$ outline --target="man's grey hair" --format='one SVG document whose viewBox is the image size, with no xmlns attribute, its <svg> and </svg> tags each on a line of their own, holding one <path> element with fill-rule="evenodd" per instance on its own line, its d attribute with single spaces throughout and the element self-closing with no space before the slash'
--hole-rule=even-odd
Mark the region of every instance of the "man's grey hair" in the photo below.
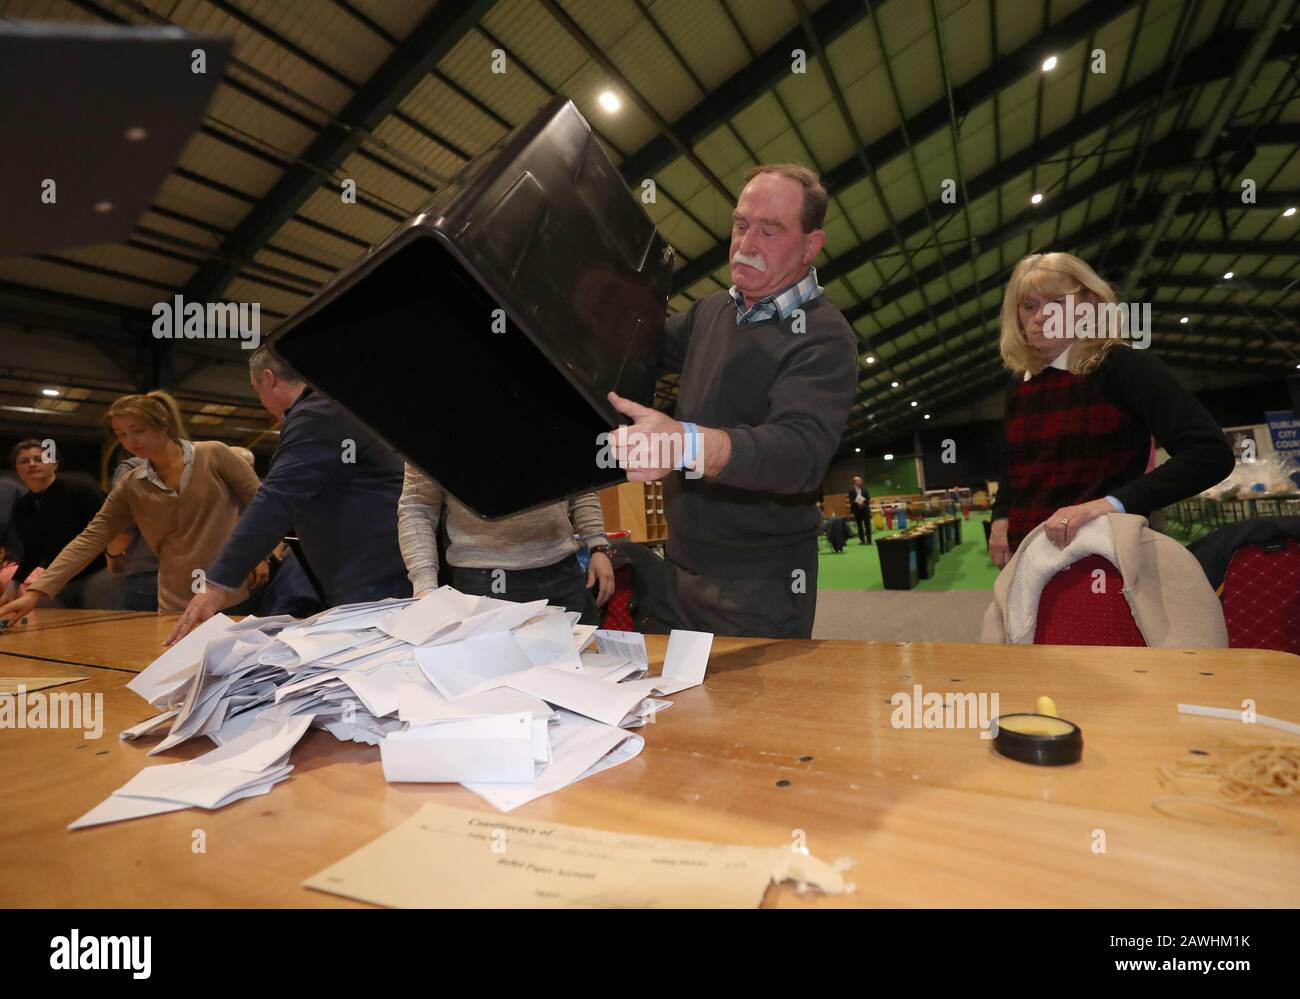
<svg viewBox="0 0 1300 999">
<path fill-rule="evenodd" d="M 249 358 L 249 369 L 254 378 L 259 377 L 263 371 L 269 370 L 281 379 L 291 381 L 302 381 L 301 376 L 270 350 L 269 345 L 263 344 L 253 351 Z"/>
</svg>

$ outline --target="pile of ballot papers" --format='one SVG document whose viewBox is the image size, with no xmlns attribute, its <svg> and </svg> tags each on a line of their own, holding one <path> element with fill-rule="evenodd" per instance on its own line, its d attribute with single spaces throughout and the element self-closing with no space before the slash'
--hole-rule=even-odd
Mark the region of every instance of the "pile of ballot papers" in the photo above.
<svg viewBox="0 0 1300 999">
<path fill-rule="evenodd" d="M 644 636 L 577 625 L 578 614 L 538 601 L 522 603 L 472 596 L 445 586 L 418 600 L 391 600 L 338 607 L 301 621 L 288 617 L 231 619 L 217 614 L 166 651 L 127 685 L 162 713 L 120 733 L 127 740 L 165 731 L 150 756 L 204 735 L 218 748 L 191 760 L 148 767 L 69 827 L 76 828 L 195 807 L 212 809 L 267 791 L 291 774 L 290 752 L 310 727 L 325 729 L 340 740 L 378 745 L 387 781 L 458 782 L 504 812 L 634 757 L 645 743 L 634 731 L 671 703 L 662 698 L 703 682 L 713 636 L 702 632 L 672 631 L 661 676 L 648 677 Z"/>
</svg>

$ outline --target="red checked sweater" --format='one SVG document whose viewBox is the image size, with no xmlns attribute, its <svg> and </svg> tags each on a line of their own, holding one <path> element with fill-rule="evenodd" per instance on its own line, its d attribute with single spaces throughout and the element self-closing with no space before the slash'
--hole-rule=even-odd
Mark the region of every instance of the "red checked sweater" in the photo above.
<svg viewBox="0 0 1300 999">
<path fill-rule="evenodd" d="M 1231 448 L 1213 418 L 1160 361 L 1143 351 L 1117 345 L 1095 370 L 1081 376 L 1049 366 L 1027 381 L 1018 379 L 1008 392 L 1005 424 L 1006 468 L 992 518 L 1009 517 L 1008 540 L 1013 553 L 1025 536 L 1059 508 L 1113 495 L 1129 513 L 1146 516 L 1157 509 L 1190 497 L 1224 479 L 1235 466 Z M 1151 437 L 1170 454 L 1170 461 L 1146 473 Z"/>
</svg>

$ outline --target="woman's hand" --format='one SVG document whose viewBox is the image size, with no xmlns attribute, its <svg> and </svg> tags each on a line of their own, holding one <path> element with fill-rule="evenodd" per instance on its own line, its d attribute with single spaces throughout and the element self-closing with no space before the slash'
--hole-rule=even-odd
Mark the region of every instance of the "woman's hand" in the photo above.
<svg viewBox="0 0 1300 999">
<path fill-rule="evenodd" d="M 597 608 L 603 606 L 613 594 L 615 588 L 613 567 L 609 557 L 603 552 L 592 552 L 590 558 L 586 585 L 589 589 L 599 584 L 596 594 L 596 602 Z"/>
<path fill-rule="evenodd" d="M 1116 512 L 1115 507 L 1107 500 L 1103 498 L 1083 504 L 1065 507 L 1056 511 L 1045 522 L 1045 535 L 1059 548 L 1065 548 L 1071 543 L 1081 527 L 1104 514 Z"/>
<path fill-rule="evenodd" d="M 36 608 L 40 596 L 38 592 L 29 590 L 26 594 L 9 601 L 0 606 L 0 620 L 5 621 L 12 625 L 19 621 L 25 616 Z"/>
<path fill-rule="evenodd" d="M 1001 518 L 992 522 L 989 541 L 989 554 L 996 566 L 1000 568 L 1004 567 L 1010 559 L 1012 554 L 1009 547 L 1008 538 L 1009 519 Z"/>
</svg>

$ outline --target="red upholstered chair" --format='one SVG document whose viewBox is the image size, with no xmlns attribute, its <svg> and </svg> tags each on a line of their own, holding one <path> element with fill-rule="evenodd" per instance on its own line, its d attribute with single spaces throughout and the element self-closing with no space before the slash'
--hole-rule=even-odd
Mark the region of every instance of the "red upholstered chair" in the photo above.
<svg viewBox="0 0 1300 999">
<path fill-rule="evenodd" d="M 610 599 L 602 609 L 601 628 L 606 630 L 635 631 L 629 604 L 633 594 L 632 581 L 633 569 L 630 564 L 617 565 L 614 571 L 615 590 Z M 625 530 L 606 532 L 611 542 L 624 540 L 630 537 L 630 532 Z"/>
<path fill-rule="evenodd" d="M 627 631 L 635 630 L 629 604 L 633 593 L 632 586 L 632 577 L 633 571 L 631 566 L 623 566 L 614 570 L 615 591 L 605 606 L 601 627 L 606 630 Z"/>
<path fill-rule="evenodd" d="M 1123 592 L 1123 579 L 1116 567 L 1102 556 L 1092 555 L 1079 560 L 1055 575 L 1044 588 L 1039 601 L 1034 644 L 1112 646 L 1146 646 L 1145 641 L 1135 622 Z M 1094 592 L 1094 572 L 1099 568 L 1105 573 L 1104 593 Z"/>
<path fill-rule="evenodd" d="M 1270 649 L 1300 654 L 1300 542 L 1292 539 L 1280 545 L 1246 544 L 1234 551 L 1224 581 L 1222 597 L 1230 647 Z"/>
</svg>

